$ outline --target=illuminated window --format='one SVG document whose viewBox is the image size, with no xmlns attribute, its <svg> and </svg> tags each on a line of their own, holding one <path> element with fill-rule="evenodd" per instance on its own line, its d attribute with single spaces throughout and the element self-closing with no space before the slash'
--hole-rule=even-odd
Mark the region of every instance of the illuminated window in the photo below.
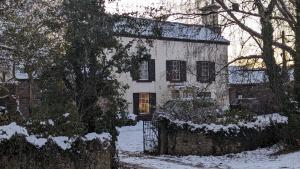
<svg viewBox="0 0 300 169">
<path fill-rule="evenodd" d="M 146 113 L 144 114 L 150 113 L 150 100 L 149 93 L 139 93 L 139 112 L 142 113 Z"/>
</svg>

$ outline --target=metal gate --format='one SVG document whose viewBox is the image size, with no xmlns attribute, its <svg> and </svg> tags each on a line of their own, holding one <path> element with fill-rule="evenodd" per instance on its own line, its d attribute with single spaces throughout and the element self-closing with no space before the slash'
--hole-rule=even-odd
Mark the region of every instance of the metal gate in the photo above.
<svg viewBox="0 0 300 169">
<path fill-rule="evenodd" d="M 143 142 L 144 152 L 150 153 L 154 153 L 158 152 L 158 124 L 157 122 L 149 121 L 143 121 Z"/>
</svg>

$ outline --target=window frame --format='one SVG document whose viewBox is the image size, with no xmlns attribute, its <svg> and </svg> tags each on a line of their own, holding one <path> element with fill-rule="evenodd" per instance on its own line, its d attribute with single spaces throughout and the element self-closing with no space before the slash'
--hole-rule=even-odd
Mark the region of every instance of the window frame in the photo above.
<svg viewBox="0 0 300 169">
<path fill-rule="evenodd" d="M 181 75 L 182 77 L 181 72 L 181 61 L 179 60 L 172 60 L 171 63 L 171 73 L 170 71 L 171 75 L 171 81 L 181 81 Z M 179 77 L 174 78 L 175 75 Z"/>
<path fill-rule="evenodd" d="M 197 81 L 201 83 L 211 83 L 215 81 L 215 75 L 216 77 L 215 70 L 215 62 L 211 61 L 196 61 L 197 78 Z"/>
<path fill-rule="evenodd" d="M 149 81 L 150 78 L 149 73 L 149 61 L 144 61 L 140 64 L 139 68 L 139 72 L 138 81 Z M 144 75 L 146 74 L 147 75 L 147 78 L 142 78 L 142 76 L 140 75 Z M 143 73 L 145 73 L 145 74 L 141 74 L 142 73 L 143 70 Z M 146 67 L 145 65 L 146 63 Z M 142 69 L 143 68 L 145 69 Z"/>
<path fill-rule="evenodd" d="M 200 77 L 203 81 L 209 81 L 210 79 L 211 74 L 210 71 L 211 71 L 210 68 L 210 62 L 208 61 L 202 61 L 204 62 L 199 62 L 202 64 L 200 72 L 201 72 Z"/>
</svg>

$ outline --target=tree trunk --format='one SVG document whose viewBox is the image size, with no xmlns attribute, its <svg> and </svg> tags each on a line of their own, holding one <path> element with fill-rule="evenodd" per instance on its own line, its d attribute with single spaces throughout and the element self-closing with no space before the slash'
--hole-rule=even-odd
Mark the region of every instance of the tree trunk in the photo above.
<svg viewBox="0 0 300 169">
<path fill-rule="evenodd" d="M 282 49 L 282 64 L 281 77 L 283 81 L 283 82 L 288 81 L 289 81 L 288 67 L 287 62 L 287 57 L 285 49 Z M 282 31 L 282 44 L 285 44 L 285 31 Z"/>
<path fill-rule="evenodd" d="M 34 83 L 33 74 L 34 73 L 30 72 L 28 73 L 29 87 L 29 116 L 32 112 L 32 110 L 34 102 L 33 100 L 34 98 L 33 94 L 33 90 L 34 86 L 33 88 Z"/>
<path fill-rule="evenodd" d="M 262 53 L 264 62 L 266 66 L 266 72 L 268 76 L 269 80 L 269 84 L 271 89 L 273 92 L 275 97 L 274 98 L 275 104 L 279 106 L 279 111 L 286 111 L 288 107 L 287 108 L 288 102 L 288 98 L 285 93 L 284 91 L 283 82 L 280 73 L 281 70 L 279 66 L 278 66 L 274 57 L 274 51 L 272 45 L 273 47 L 272 41 L 273 43 L 273 34 L 274 30 L 271 21 L 271 15 L 266 15 L 261 17 L 261 20 L 262 30 L 261 30 L 263 38 L 263 51 Z"/>
<path fill-rule="evenodd" d="M 296 53 L 294 59 L 294 79 L 295 77 L 294 86 L 294 90 L 295 98 L 299 106 L 300 100 L 300 2 L 297 0 L 296 3 L 296 19 L 297 19 L 295 35 L 296 37 L 295 45 L 296 49 Z"/>
</svg>

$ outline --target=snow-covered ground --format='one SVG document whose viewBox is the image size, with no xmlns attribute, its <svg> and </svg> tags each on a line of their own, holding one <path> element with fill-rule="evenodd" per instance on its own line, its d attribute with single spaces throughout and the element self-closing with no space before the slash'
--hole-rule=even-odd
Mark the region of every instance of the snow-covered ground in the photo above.
<svg viewBox="0 0 300 169">
<path fill-rule="evenodd" d="M 142 122 L 138 122 L 136 126 L 131 126 L 123 127 L 118 129 L 120 133 L 118 140 L 118 145 L 120 161 L 126 164 L 130 164 L 136 168 L 171 169 L 211 169 L 215 168 L 220 169 L 284 169 L 300 169 L 300 152 L 293 153 L 276 156 L 271 154 L 277 151 L 276 146 L 269 148 L 260 149 L 253 151 L 249 151 L 241 153 L 235 154 L 231 154 L 223 156 L 169 156 L 165 155 L 159 156 L 154 156 L 146 155 L 142 153 L 143 149 L 143 139 Z"/>
<path fill-rule="evenodd" d="M 142 152 L 143 150 L 143 132 L 142 127 L 143 129 L 143 124 L 140 120 L 135 126 L 126 126 L 118 129 L 119 133 L 117 147 L 119 151 L 132 152 Z"/>
</svg>

